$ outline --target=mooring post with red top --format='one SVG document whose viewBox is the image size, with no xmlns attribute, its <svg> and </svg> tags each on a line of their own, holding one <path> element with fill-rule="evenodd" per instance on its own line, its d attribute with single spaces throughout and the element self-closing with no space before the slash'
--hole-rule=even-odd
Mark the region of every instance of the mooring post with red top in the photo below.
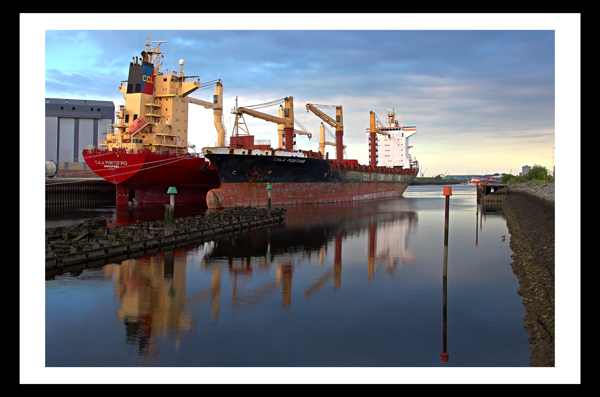
<svg viewBox="0 0 600 397">
<path fill-rule="evenodd" d="M 452 194 L 452 190 L 451 187 L 444 187 L 443 193 L 446 198 L 445 207 L 445 226 L 444 249 L 443 272 L 443 351 L 441 354 L 442 363 L 446 363 L 449 359 L 449 355 L 447 351 L 447 267 L 448 245 L 449 212 L 449 199 Z"/>
<path fill-rule="evenodd" d="M 450 187 L 444 187 L 444 189 L 443 193 L 446 198 L 445 207 L 445 234 L 444 243 L 446 247 L 448 244 L 448 236 L 449 214 L 449 201 L 450 197 L 452 194 L 452 188 Z"/>
</svg>

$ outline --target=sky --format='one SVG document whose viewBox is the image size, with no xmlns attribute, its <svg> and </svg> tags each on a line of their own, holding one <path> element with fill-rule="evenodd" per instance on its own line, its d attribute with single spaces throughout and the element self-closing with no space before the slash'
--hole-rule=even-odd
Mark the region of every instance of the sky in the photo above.
<svg viewBox="0 0 600 397">
<path fill-rule="evenodd" d="M 163 41 L 164 67 L 177 69 L 179 60 L 184 58 L 186 75 L 200 75 L 201 82 L 222 79 L 224 88 L 224 121 L 229 136 L 235 119 L 231 113 L 237 97 L 238 106 L 248 106 L 274 101 L 290 96 L 294 97 L 295 119 L 314 135 L 312 139 L 299 135 L 296 140 L 300 149 L 318 150 L 320 118 L 305 109 L 306 103 L 342 106 L 344 115 L 344 140 L 347 158 L 367 164 L 369 115 L 372 110 L 382 122 L 393 108 L 401 125 L 417 125 L 417 133 L 410 138 L 411 153 L 419 162 L 423 176 L 504 173 L 518 174 L 524 165 L 542 165 L 551 170 L 556 165 L 559 150 L 556 146 L 557 118 L 564 116 L 573 123 L 560 133 L 579 139 L 578 93 L 568 101 L 559 103 L 557 77 L 562 57 L 557 54 L 557 44 L 572 36 L 579 19 L 578 14 L 557 15 L 469 14 L 341 14 L 342 23 L 333 23 L 329 15 L 285 14 L 288 19 L 271 15 L 226 15 L 219 18 L 198 14 L 192 19 L 183 15 L 184 23 L 165 25 L 165 30 L 124 30 L 124 22 L 112 27 L 108 15 L 74 17 L 67 13 L 62 22 L 48 22 L 37 39 L 43 39 L 45 98 L 111 100 L 117 107 L 125 102 L 117 87 L 127 77 L 129 62 L 145 48 L 146 37 Z M 199 149 L 216 143 L 212 111 L 190 104 L 188 140 Z M 245 115 L 251 134 L 277 145 L 277 125 Z M 210 101 L 214 92 L 211 88 L 191 94 L 195 98 Z M 566 58 L 579 62 L 578 44 L 558 48 L 574 53 Z M 577 85 L 579 69 L 575 67 L 566 77 L 565 86 L 572 87 L 571 78 Z M 260 110 L 277 116 L 278 105 Z M 324 108 L 325 113 L 335 117 L 335 109 Z M 328 146 L 331 157 L 335 156 L 335 148 Z"/>
<path fill-rule="evenodd" d="M 344 106 L 346 157 L 368 163 L 367 129 L 371 110 L 383 121 L 388 110 L 394 109 L 401 124 L 417 126 L 418 132 L 410 138 L 411 152 L 418 160 L 425 176 L 520 172 L 524 165 L 556 166 L 560 188 L 556 190 L 557 223 L 565 226 L 556 229 L 557 262 L 570 265 L 556 282 L 563 292 L 565 276 L 577 279 L 580 259 L 578 249 L 581 122 L 581 43 L 579 14 L 305 14 L 37 14 L 20 14 L 20 141 L 20 217 L 32 220 L 44 219 L 44 206 L 29 204 L 43 202 L 43 185 L 29 182 L 44 177 L 37 159 L 44 157 L 43 132 L 45 128 L 43 98 L 110 100 L 117 107 L 124 102 L 118 88 L 121 81 L 127 79 L 128 63 L 144 49 L 145 37 L 164 42 L 165 66 L 177 68 L 179 59 L 184 59 L 186 74 L 201 76 L 203 82 L 222 78 L 224 86 L 224 120 L 230 134 L 233 121 L 230 112 L 237 96 L 239 106 L 248 106 L 294 96 L 296 118 L 315 135 L 312 140 L 298 135 L 298 147 L 317 151 L 319 119 L 305 111 L 305 103 Z M 56 374 L 45 369 L 37 324 L 20 328 L 33 334 L 21 336 L 22 381 L 55 383 Z M 211 111 L 190 105 L 190 141 L 200 148 L 217 141 Z M 246 116 L 252 135 L 277 143 L 276 125 Z M 550 374 L 535 372 L 523 381 L 528 382 L 573 383 L 571 371 Z M 24 223 L 20 229 L 21 255 L 31 251 L 31 223 Z M 558 349 L 557 364 L 579 362 L 576 349 Z M 577 302 L 558 300 L 563 313 L 577 313 Z M 30 308 L 22 318 L 44 318 L 43 305 L 35 314 Z M 195 99 L 211 100 L 212 90 L 193 92 Z M 557 324 L 559 335 L 572 332 L 568 321 Z M 497 368 L 482 381 L 498 382 Z M 428 376 L 422 382 L 455 380 Z M 44 290 L 43 279 L 34 281 L 37 292 Z M 577 347 L 578 335 L 574 333 L 568 343 Z M 21 293 L 21 304 L 34 298 Z M 261 110 L 276 116 L 277 108 Z M 517 379 L 503 371 L 502 379 Z M 24 279 L 28 294 L 32 283 Z M 157 30 L 138 29 L 144 24 Z M 86 374 L 76 371 L 76 381 Z M 243 374 L 255 375 L 248 368 Z M 567 300 L 579 295 L 567 294 Z M 474 381 L 469 374 L 466 383 Z"/>
</svg>

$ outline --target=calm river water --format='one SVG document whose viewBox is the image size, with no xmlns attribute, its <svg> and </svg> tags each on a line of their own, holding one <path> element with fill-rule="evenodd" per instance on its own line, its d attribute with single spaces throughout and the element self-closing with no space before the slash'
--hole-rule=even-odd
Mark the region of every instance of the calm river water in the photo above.
<svg viewBox="0 0 600 397">
<path fill-rule="evenodd" d="M 401 199 L 325 205 L 288 206 L 285 224 L 224 238 L 174 251 L 47 278 L 45 285 L 45 367 L 529 367 L 529 346 L 522 319 L 525 312 L 518 291 L 518 281 L 511 270 L 510 235 L 500 209 L 477 207 L 475 186 L 454 185 L 450 202 L 448 248 L 444 249 L 444 205 L 443 186 L 410 186 Z M 162 219 L 162 207 L 138 207 L 118 213 L 112 208 L 47 215 L 46 228 L 103 215 L 114 224 Z M 207 211 L 203 208 L 176 205 L 176 216 L 188 216 Z M 190 382 L 212 382 L 204 371 Z M 265 382 L 276 382 L 278 372 L 267 372 Z"/>
</svg>

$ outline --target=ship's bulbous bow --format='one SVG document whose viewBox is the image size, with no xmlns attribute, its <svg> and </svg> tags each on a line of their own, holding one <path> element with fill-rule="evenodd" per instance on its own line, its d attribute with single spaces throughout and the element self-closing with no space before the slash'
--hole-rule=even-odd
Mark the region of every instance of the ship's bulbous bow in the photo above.
<svg viewBox="0 0 600 397">
<path fill-rule="evenodd" d="M 217 208 L 223 208 L 219 194 L 215 191 L 219 189 L 213 189 L 208 192 L 206 198 L 207 207 L 212 209 Z"/>
</svg>

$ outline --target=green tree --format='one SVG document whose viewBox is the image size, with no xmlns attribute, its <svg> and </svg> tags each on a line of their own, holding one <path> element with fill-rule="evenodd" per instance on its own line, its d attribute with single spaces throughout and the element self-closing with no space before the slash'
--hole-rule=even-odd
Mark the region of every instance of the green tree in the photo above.
<svg viewBox="0 0 600 397">
<path fill-rule="evenodd" d="M 525 176 L 528 180 L 544 180 L 548 179 L 548 171 L 546 167 L 539 165 L 535 164 L 531 169 Z"/>
<path fill-rule="evenodd" d="M 514 178 L 514 175 L 510 174 L 504 174 L 501 179 L 501 183 L 506 184 L 512 179 Z"/>
</svg>

